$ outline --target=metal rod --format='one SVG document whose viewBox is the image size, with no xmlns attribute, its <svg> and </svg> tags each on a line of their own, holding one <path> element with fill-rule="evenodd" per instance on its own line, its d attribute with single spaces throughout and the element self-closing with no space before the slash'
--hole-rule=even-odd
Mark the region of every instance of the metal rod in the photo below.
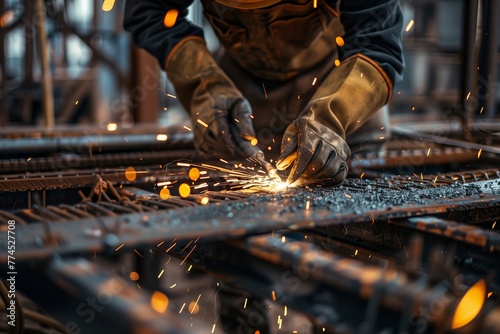
<svg viewBox="0 0 500 334">
<path fill-rule="evenodd" d="M 479 144 L 471 142 L 444 137 L 418 132 L 410 129 L 406 129 L 401 127 L 392 127 L 391 130 L 396 133 L 402 135 L 412 138 L 417 138 L 422 139 L 436 143 L 445 145 L 462 147 L 472 149 L 482 150 L 482 151 L 496 154 L 500 154 L 500 148 L 492 146 Z"/>
<path fill-rule="evenodd" d="M 479 83 L 483 89 L 479 98 L 480 101 L 479 108 L 484 108 L 485 114 L 491 117 L 496 116 L 496 102 L 495 85 L 497 69 L 497 56 L 498 44 L 497 40 L 500 24 L 496 15 L 499 11 L 500 4 L 498 0 L 485 0 L 484 5 L 484 28 L 483 35 L 484 41 L 482 57 L 480 62 L 479 75 Z"/>
<path fill-rule="evenodd" d="M 463 14 L 462 47 L 462 68 L 459 101 L 459 105 L 463 106 L 460 116 L 461 116 L 463 129 L 466 140 L 472 140 L 472 127 L 471 123 L 473 115 L 473 110 L 469 99 L 474 90 L 475 84 L 477 60 L 475 57 L 476 33 L 478 13 L 479 0 L 468 0 L 464 2 Z"/>
<path fill-rule="evenodd" d="M 49 47 L 45 27 L 46 12 L 44 0 L 36 0 L 35 4 L 36 6 L 36 21 L 38 45 L 39 49 L 41 66 L 41 75 L 43 95 L 42 101 L 45 125 L 48 129 L 52 129 L 55 124 L 54 108 L 53 87 L 52 76 L 50 71 L 49 58 Z"/>
</svg>

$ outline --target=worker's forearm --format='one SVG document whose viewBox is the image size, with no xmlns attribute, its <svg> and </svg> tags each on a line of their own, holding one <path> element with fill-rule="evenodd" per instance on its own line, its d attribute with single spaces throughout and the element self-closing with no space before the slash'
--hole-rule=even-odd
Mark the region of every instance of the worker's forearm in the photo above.
<svg viewBox="0 0 500 334">
<path fill-rule="evenodd" d="M 157 58 L 161 66 L 163 66 L 167 58 L 175 46 L 182 40 L 190 36 L 194 36 L 203 37 L 203 32 L 201 28 L 190 23 L 186 18 L 187 12 L 187 8 L 192 4 L 193 0 L 127 0 L 125 9 L 124 28 L 132 34 L 135 42 L 138 46 L 145 49 L 150 53 Z M 173 26 L 167 28 L 164 23 L 166 13 L 170 10 L 178 10 L 178 15 Z"/>
<path fill-rule="evenodd" d="M 377 62 L 387 75 L 393 84 L 401 77 L 403 71 L 404 65 L 402 54 L 402 32 L 403 18 L 399 4 L 399 0 L 376 0 L 372 1 L 360 0 L 351 0 L 347 1 L 341 1 L 340 8 L 341 21 L 344 26 L 345 32 L 344 39 L 345 45 L 339 49 L 342 60 L 357 54 L 362 54 Z"/>
</svg>

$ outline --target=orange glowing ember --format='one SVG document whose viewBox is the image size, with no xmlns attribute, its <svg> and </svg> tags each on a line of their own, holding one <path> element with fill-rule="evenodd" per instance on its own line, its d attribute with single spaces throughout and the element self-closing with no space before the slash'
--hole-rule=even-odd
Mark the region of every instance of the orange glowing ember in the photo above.
<svg viewBox="0 0 500 334">
<path fill-rule="evenodd" d="M 137 174 L 137 173 L 133 167 L 128 167 L 125 171 L 125 177 L 128 181 L 132 182 L 136 180 Z"/>
<path fill-rule="evenodd" d="M 197 314 L 199 311 L 199 306 L 197 302 L 193 301 L 191 302 L 190 303 L 188 307 L 189 312 L 192 314 Z"/>
<path fill-rule="evenodd" d="M 115 0 L 104 0 L 102 6 L 102 10 L 106 12 L 111 11 L 115 3 Z"/>
<path fill-rule="evenodd" d="M 166 28 L 170 28 L 174 26 L 176 22 L 178 15 L 178 10 L 176 9 L 170 9 L 166 14 L 164 20 L 164 24 Z"/>
<path fill-rule="evenodd" d="M 169 199 L 171 195 L 169 189 L 166 188 L 168 187 L 165 187 L 161 189 L 160 194 L 159 194 L 161 199 L 164 200 L 165 200 Z"/>
<path fill-rule="evenodd" d="M 472 286 L 465 294 L 460 301 L 455 311 L 452 322 L 452 329 L 457 329 L 463 327 L 469 323 L 478 315 L 482 308 L 485 302 L 486 296 L 486 283 L 484 279 L 481 279 Z"/>
<path fill-rule="evenodd" d="M 191 191 L 191 189 L 189 185 L 185 183 L 182 183 L 179 187 L 179 194 L 182 198 L 186 198 L 190 195 Z"/>
<path fill-rule="evenodd" d="M 165 313 L 168 307 L 169 301 L 168 297 L 161 292 L 157 291 L 155 291 L 152 296 L 151 299 L 151 305 L 154 310 L 160 314 Z"/>
<path fill-rule="evenodd" d="M 345 43 L 342 37 L 341 36 L 337 36 L 339 37 L 336 37 L 336 43 L 339 47 L 343 47 Z"/>
<path fill-rule="evenodd" d="M 195 181 L 197 181 L 199 179 L 201 174 L 200 173 L 199 169 L 195 167 L 194 167 L 190 169 L 188 175 L 190 180 Z"/>
<path fill-rule="evenodd" d="M 0 27 L 3 28 L 7 26 L 12 20 L 14 17 L 14 11 L 12 10 L 7 10 L 5 13 L 4 12 L 0 18 Z"/>
</svg>

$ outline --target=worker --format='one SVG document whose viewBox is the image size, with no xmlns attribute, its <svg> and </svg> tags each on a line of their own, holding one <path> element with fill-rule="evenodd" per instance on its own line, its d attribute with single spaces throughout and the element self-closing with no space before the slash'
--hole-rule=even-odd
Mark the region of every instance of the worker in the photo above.
<svg viewBox="0 0 500 334">
<path fill-rule="evenodd" d="M 403 65 L 401 45 L 402 17 L 398 0 L 344 0 L 202 0 L 205 15 L 222 44 L 224 53 L 217 62 L 207 49 L 202 29 L 186 20 L 187 10 L 194 0 L 127 0 L 125 14 L 125 28 L 132 33 L 136 44 L 153 54 L 165 70 L 182 104 L 191 113 L 196 149 L 207 154 L 224 152 L 230 156 L 254 157 L 261 147 L 268 156 L 280 152 L 277 162 L 278 169 L 287 170 L 289 183 L 325 182 L 340 183 L 345 179 L 350 151 L 345 139 L 363 124 L 391 99 L 393 85 L 402 75 Z M 373 126 L 361 134 L 368 138 L 372 132 L 378 135 L 375 140 L 385 137 L 388 126 L 381 114 Z M 385 130 L 379 137 L 380 129 Z"/>
<path fill-rule="evenodd" d="M 193 126 L 195 146 L 200 153 L 249 157 L 262 161 L 263 149 L 267 156 L 277 158 L 276 168 L 287 171 L 289 184 L 302 184 L 313 182 L 341 183 L 347 176 L 347 164 L 351 151 L 346 139 L 357 130 L 373 116 L 379 114 L 368 128 L 361 132 L 361 142 L 367 140 L 371 134 L 387 131 L 388 125 L 380 111 L 390 101 L 394 83 L 400 79 L 404 67 L 401 38 L 403 20 L 398 0 L 201 0 L 205 15 L 222 45 L 221 51 L 215 58 L 207 49 L 202 29 L 186 20 L 187 10 L 194 0 L 127 0 L 125 12 L 125 27 L 133 36 L 135 43 L 156 57 L 173 85 L 182 104 L 190 112 Z M 260 333 L 268 332 L 266 320 L 256 327 L 247 321 L 253 329 L 259 328 Z M 228 333 L 236 333 L 234 324 L 233 329 L 225 328 Z M 231 314 L 226 314 L 226 323 L 231 321 Z M 386 135 L 377 136 L 375 140 L 383 139 Z M 236 292 L 233 299 L 240 298 Z M 245 333 L 241 327 L 238 332 Z"/>
</svg>

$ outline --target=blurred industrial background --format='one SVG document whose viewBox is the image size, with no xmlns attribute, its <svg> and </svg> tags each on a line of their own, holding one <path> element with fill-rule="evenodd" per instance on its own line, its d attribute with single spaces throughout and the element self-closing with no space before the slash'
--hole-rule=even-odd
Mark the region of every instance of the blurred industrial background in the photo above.
<svg viewBox="0 0 500 334">
<path fill-rule="evenodd" d="M 340 187 L 295 189 L 284 193 L 250 192 L 254 174 L 194 157 L 190 119 L 177 100 L 176 93 L 154 57 L 135 47 L 123 26 L 124 0 L 0 0 L 0 209 L 2 277 L 9 279 L 8 222 L 16 221 L 16 280 L 19 327 L 0 324 L 0 332 L 16 333 L 222 333 L 216 297 L 221 286 L 232 282 L 251 295 L 267 297 L 266 307 L 272 316 L 273 333 L 310 333 L 314 327 L 334 333 L 500 333 L 499 270 L 500 239 L 497 222 L 500 217 L 500 4 L 499 0 L 403 0 L 405 78 L 395 86 L 390 108 L 392 131 L 383 154 L 353 152 L 348 180 Z M 196 0 L 189 12 L 190 21 L 204 27 L 209 49 L 215 53 L 220 45 L 203 16 L 201 4 Z M 1 284 L 2 305 L 8 316 L 8 284 Z"/>
<path fill-rule="evenodd" d="M 138 123 L 170 124 L 181 121 L 183 115 L 177 116 L 177 105 L 170 95 L 174 95 L 173 89 L 168 83 L 164 73 L 152 57 L 134 47 L 130 35 L 123 30 L 123 13 L 124 1 L 116 0 L 110 10 L 103 12 L 102 1 L 69 0 L 65 1 L 48 1 L 46 29 L 54 88 L 55 124 L 90 124 L 104 126 L 111 122 L 130 127 Z M 404 50 L 406 69 L 403 81 L 397 84 L 390 110 L 394 122 L 415 121 L 444 121 L 460 116 L 467 94 L 477 118 L 494 118 L 498 113 L 498 74 L 499 58 L 497 50 L 500 36 L 496 22 L 490 20 L 500 14 L 498 6 L 492 7 L 487 0 L 475 12 L 469 2 L 456 0 L 423 1 L 401 1 L 405 19 Z M 35 1 L 5 0 L 0 3 L 2 12 L 1 23 L 1 109 L 2 125 L 43 125 L 40 54 L 36 42 Z M 196 1 L 189 12 L 190 21 L 205 28 L 207 41 L 212 52 L 218 48 L 218 43 L 208 24 L 204 22 L 201 5 Z M 478 75 L 476 82 L 464 83 L 466 70 L 470 77 Z M 469 58 L 462 62 L 463 44 L 469 48 Z M 464 24 L 468 18 L 474 18 L 471 22 L 477 30 Z M 479 36 L 473 41 L 468 38 L 471 30 Z M 151 83 L 151 87 L 144 89 L 144 79 Z M 473 15 L 480 11 L 479 19 Z"/>
</svg>

